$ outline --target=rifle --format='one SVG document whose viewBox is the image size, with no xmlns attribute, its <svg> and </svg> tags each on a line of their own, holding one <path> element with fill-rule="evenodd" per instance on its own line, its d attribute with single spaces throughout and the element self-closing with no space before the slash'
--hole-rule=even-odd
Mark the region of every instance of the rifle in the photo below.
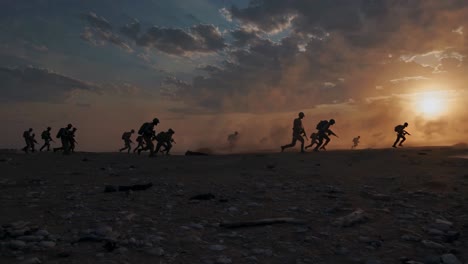
<svg viewBox="0 0 468 264">
<path fill-rule="evenodd" d="M 310 141 L 309 140 L 307 136 L 307 134 L 303 128 L 302 133 L 303 137 L 305 137 L 306 141 Z"/>
</svg>

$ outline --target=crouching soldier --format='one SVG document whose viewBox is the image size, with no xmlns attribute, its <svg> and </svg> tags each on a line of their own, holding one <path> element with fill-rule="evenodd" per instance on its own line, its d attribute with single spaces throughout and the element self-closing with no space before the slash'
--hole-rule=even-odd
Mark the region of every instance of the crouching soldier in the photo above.
<svg viewBox="0 0 468 264">
<path fill-rule="evenodd" d="M 161 132 L 157 134 L 154 138 L 157 142 L 155 153 L 157 153 L 160 151 L 161 147 L 164 147 L 163 151 L 162 149 L 161 151 L 166 153 L 166 155 L 169 155 L 169 153 L 172 147 L 172 143 L 176 143 L 175 142 L 172 137 L 173 136 L 175 132 L 171 129 L 170 129 L 166 132 Z"/>
</svg>

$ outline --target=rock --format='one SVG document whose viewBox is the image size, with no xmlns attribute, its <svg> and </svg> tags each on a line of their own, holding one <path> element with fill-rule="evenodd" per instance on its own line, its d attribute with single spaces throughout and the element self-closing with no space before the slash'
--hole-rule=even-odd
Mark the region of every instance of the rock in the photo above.
<svg viewBox="0 0 468 264">
<path fill-rule="evenodd" d="M 451 254 L 443 254 L 440 259 L 443 264 L 462 264 L 462 262 L 458 260 L 458 259 L 455 255 Z"/>
<path fill-rule="evenodd" d="M 404 234 L 406 235 L 401 236 L 401 239 L 405 241 L 413 242 L 417 242 L 421 241 L 421 238 L 417 236 L 409 234 Z"/>
<path fill-rule="evenodd" d="M 217 264 L 231 264 L 232 262 L 233 261 L 229 258 L 225 256 L 221 256 L 217 258 L 216 261 Z"/>
<path fill-rule="evenodd" d="M 26 236 L 23 236 L 17 237 L 17 240 L 21 240 L 27 242 L 38 242 L 42 240 L 43 240 L 44 237 L 41 236 L 37 236 L 30 235 Z"/>
<path fill-rule="evenodd" d="M 11 249 L 20 250 L 26 247 L 26 243 L 24 241 L 18 240 L 13 240 L 9 242 L 9 246 Z"/>
<path fill-rule="evenodd" d="M 222 245 L 210 245 L 209 248 L 210 250 L 215 251 L 223 251 L 226 247 Z"/>
<path fill-rule="evenodd" d="M 56 243 L 52 241 L 40 241 L 38 245 L 43 248 L 50 249 L 50 248 L 54 248 L 56 245 Z"/>
<path fill-rule="evenodd" d="M 424 264 L 440 264 L 440 257 L 438 256 L 433 255 L 429 255 L 424 258 Z"/>
<path fill-rule="evenodd" d="M 355 225 L 358 224 L 366 222 L 368 219 L 367 215 L 365 213 L 362 209 L 358 209 L 353 212 L 343 217 L 338 218 L 333 224 L 333 225 L 337 226 L 346 227 L 350 227 Z"/>
<path fill-rule="evenodd" d="M 440 250 L 445 250 L 446 248 L 445 246 L 439 243 L 434 242 L 429 240 L 423 240 L 422 243 L 426 248 L 428 248 Z"/>
<path fill-rule="evenodd" d="M 273 251 L 270 249 L 264 249 L 256 248 L 252 250 L 252 254 L 253 253 L 257 255 L 273 256 L 271 255 L 273 255 Z"/>
<path fill-rule="evenodd" d="M 30 258 L 25 260 L 20 263 L 21 264 L 41 264 L 42 262 L 39 258 L 35 257 L 34 258 Z"/>
<path fill-rule="evenodd" d="M 381 264 L 383 263 L 379 260 L 375 259 L 370 259 L 365 262 L 367 264 Z"/>
<path fill-rule="evenodd" d="M 165 254 L 165 252 L 163 248 L 159 247 L 155 248 L 151 248 L 145 251 L 147 254 L 155 256 L 164 256 Z"/>
<path fill-rule="evenodd" d="M 451 229 L 453 225 L 453 223 L 445 220 L 437 219 L 433 225 L 432 223 L 432 228 L 433 226 L 436 230 L 437 229 L 444 231 L 447 231 Z"/>
<path fill-rule="evenodd" d="M 431 228 L 427 230 L 427 232 L 429 235 L 436 236 L 443 236 L 445 233 L 442 231 L 438 229 L 432 228 Z"/>
</svg>

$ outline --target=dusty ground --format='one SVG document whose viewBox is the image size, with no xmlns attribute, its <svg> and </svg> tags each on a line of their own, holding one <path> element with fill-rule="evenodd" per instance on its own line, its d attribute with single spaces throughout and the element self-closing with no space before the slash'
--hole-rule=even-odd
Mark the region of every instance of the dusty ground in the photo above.
<svg viewBox="0 0 468 264">
<path fill-rule="evenodd" d="M 467 263 L 468 259 L 468 160 L 449 157 L 467 151 L 433 147 L 435 148 L 343 151 L 316 153 L 286 153 L 196 157 L 175 156 L 154 158 L 122 154 L 79 153 L 69 156 L 47 153 L 29 155 L 0 152 L 0 225 L 0 263 L 254 263 Z M 282 224 L 232 229 L 218 226 L 223 222 L 261 219 L 275 217 L 290 217 L 306 221 L 302 224 Z M 152 182 L 153 186 L 147 190 L 128 192 L 104 192 L 105 185 L 130 185 Z M 216 198 L 208 200 L 190 200 L 194 195 L 212 193 Z M 356 218 L 345 217 L 353 212 Z"/>
</svg>

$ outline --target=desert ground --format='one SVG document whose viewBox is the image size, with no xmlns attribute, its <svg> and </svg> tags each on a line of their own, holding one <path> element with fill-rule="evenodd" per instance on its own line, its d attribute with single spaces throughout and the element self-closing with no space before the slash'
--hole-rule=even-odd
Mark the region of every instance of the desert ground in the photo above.
<svg viewBox="0 0 468 264">
<path fill-rule="evenodd" d="M 78 153 L 68 156 L 55 153 L 38 153 L 30 154 L 0 152 L 0 263 L 222 263 L 361 263 L 365 264 L 392 263 L 468 263 L 468 159 L 453 157 L 468 154 L 468 150 L 446 147 L 340 151 L 301 154 L 296 152 L 198 156 L 160 156 L 156 158 L 118 153 Z M 140 190 L 119 191 L 119 186 L 140 185 Z"/>
</svg>

